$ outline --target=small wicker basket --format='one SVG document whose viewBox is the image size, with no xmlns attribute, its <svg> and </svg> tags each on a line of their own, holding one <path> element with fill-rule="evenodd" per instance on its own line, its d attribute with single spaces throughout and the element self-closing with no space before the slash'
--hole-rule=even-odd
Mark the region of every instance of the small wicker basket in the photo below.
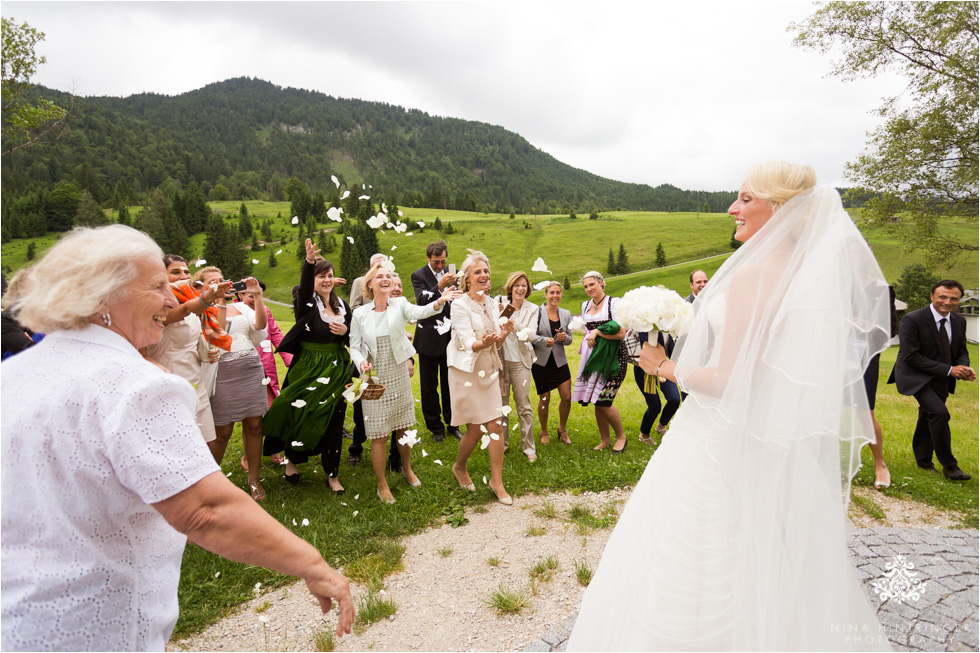
<svg viewBox="0 0 980 653">
<path fill-rule="evenodd" d="M 377 400 L 385 393 L 385 386 L 375 381 L 376 377 L 369 377 L 368 383 L 364 388 L 359 398 L 362 400 Z M 345 386 L 345 389 L 351 387 L 354 383 L 350 383 Z"/>
</svg>

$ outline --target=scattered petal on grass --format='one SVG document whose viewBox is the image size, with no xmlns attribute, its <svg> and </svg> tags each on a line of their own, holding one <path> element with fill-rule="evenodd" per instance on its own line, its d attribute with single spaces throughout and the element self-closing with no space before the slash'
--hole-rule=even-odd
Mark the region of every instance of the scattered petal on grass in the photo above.
<svg viewBox="0 0 980 653">
<path fill-rule="evenodd" d="M 423 449 L 422 450 L 422 454 L 423 458 L 428 456 L 429 455 L 427 451 Z"/>
<path fill-rule="evenodd" d="M 433 461 L 435 462 L 434 463 L 439 465 L 442 466 L 443 466 L 443 464 L 441 460 L 437 459 Z"/>
<path fill-rule="evenodd" d="M 301 524 L 303 527 L 307 527 L 311 524 L 310 523 L 309 519 L 305 518 L 304 518 L 301 523 Z"/>
<path fill-rule="evenodd" d="M 404 235 L 408 236 L 413 236 L 413 232 L 409 232 Z"/>
<path fill-rule="evenodd" d="M 214 577 L 217 578 L 219 577 L 221 572 L 220 571 L 215 573 Z"/>
<path fill-rule="evenodd" d="M 225 475 L 230 478 L 232 476 L 232 472 L 230 472 Z"/>
<path fill-rule="evenodd" d="M 280 249 L 276 251 L 275 255 L 277 256 L 281 254 L 282 254 L 283 250 L 281 249 Z"/>
<path fill-rule="evenodd" d="M 355 494 L 354 500 L 359 500 L 359 494 L 357 494 L 356 496 Z"/>
<path fill-rule="evenodd" d="M 300 408 L 304 407 L 306 404 L 305 400 L 298 399 L 290 404 L 294 407 Z"/>
<path fill-rule="evenodd" d="M 393 250 L 397 249 L 397 246 L 393 245 L 391 248 L 391 251 L 395 251 Z"/>
<path fill-rule="evenodd" d="M 488 485 L 488 481 L 486 476 L 483 476 L 483 481 L 485 485 Z"/>
<path fill-rule="evenodd" d="M 298 525 L 296 520 L 294 517 L 292 520 L 292 524 L 295 526 L 297 526 Z"/>
<path fill-rule="evenodd" d="M 261 582 L 257 582 L 254 587 L 255 590 L 261 589 L 262 585 L 262 583 Z"/>
<path fill-rule="evenodd" d="M 354 512 L 353 510 L 352 516 L 355 517 L 360 513 L 358 512 L 360 511 L 356 510 Z"/>
</svg>

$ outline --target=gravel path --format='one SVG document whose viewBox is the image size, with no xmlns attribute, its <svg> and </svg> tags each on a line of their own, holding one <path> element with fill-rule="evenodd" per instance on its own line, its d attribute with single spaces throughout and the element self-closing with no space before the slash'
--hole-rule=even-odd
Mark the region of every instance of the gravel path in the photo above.
<svg viewBox="0 0 980 653">
<path fill-rule="evenodd" d="M 595 514 L 614 505 L 620 511 L 630 491 L 618 488 L 607 492 L 519 497 L 512 508 L 492 503 L 484 513 L 468 512 L 470 524 L 454 529 L 447 525 L 405 538 L 404 571 L 387 577 L 384 592 L 397 605 L 397 615 L 334 642 L 336 651 L 467 651 L 562 650 L 585 589 L 576 579 L 576 562 L 584 561 L 595 570 L 611 529 L 601 529 L 583 535 L 576 524 L 564 519 L 572 506 L 585 505 Z M 868 493 L 886 512 L 886 520 L 877 522 L 852 510 L 852 519 L 858 527 L 851 541 L 852 554 L 875 604 L 882 603 L 869 586 L 895 554 L 906 553 L 932 587 L 917 603 L 884 602 L 880 614 L 894 647 L 910 650 L 977 650 L 977 531 L 947 530 L 958 522 L 956 515 L 860 489 L 858 493 Z M 244 651 L 271 650 L 317 651 L 314 632 L 332 630 L 336 623 L 336 611 L 322 617 L 304 585 L 298 584 L 266 592 L 259 590 L 255 599 L 235 613 L 199 634 L 168 645 L 168 650 Z M 529 607 L 517 615 L 500 615 L 485 603 L 500 583 L 529 592 Z M 537 584 L 537 593 L 531 593 L 530 567 L 550 555 L 560 562 L 553 580 Z M 549 519 L 534 514 L 548 501 L 561 517 Z M 366 593 L 364 586 L 352 585 L 355 600 Z M 544 529 L 544 534 L 534 535 L 534 528 Z"/>
</svg>

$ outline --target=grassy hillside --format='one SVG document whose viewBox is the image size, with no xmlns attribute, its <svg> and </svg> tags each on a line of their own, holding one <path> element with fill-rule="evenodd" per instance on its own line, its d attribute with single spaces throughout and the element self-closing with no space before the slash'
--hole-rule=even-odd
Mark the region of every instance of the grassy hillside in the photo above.
<svg viewBox="0 0 980 653">
<path fill-rule="evenodd" d="M 552 278 L 563 280 L 566 274 L 573 285 L 565 294 L 563 306 L 575 310 L 586 297 L 577 283 L 583 272 L 594 269 L 606 274 L 609 249 L 617 252 L 621 243 L 625 246 L 633 274 L 608 278 L 608 292 L 617 296 L 639 285 L 661 284 L 687 295 L 689 272 L 697 266 L 712 275 L 732 251 L 729 246 L 733 220 L 727 215 L 714 213 L 604 212 L 597 221 L 581 217 L 517 215 L 512 220 L 505 214 L 402 208 L 403 220 L 412 230 L 400 235 L 384 229 L 378 234 L 380 250 L 394 257 L 396 268 L 408 284 L 408 274 L 425 263 L 425 246 L 434 240 L 445 239 L 449 245 L 451 262 L 461 263 L 468 248 L 483 250 L 490 260 L 495 288 L 500 288 L 511 271 L 526 270 L 533 283 Z M 257 261 L 252 272 L 268 285 L 268 298 L 283 302 L 290 301 L 292 286 L 297 283 L 299 266 L 297 228 L 290 224 L 289 203 L 250 201 L 245 203 L 256 227 L 267 218 L 273 221 L 272 233 L 275 238 L 290 238 L 285 244 L 273 243 L 248 256 Z M 920 256 L 903 254 L 899 240 L 875 231 L 866 233 L 887 280 L 894 282 L 908 263 L 923 261 Z M 969 288 L 978 287 L 978 257 L 976 252 L 962 258 L 953 269 L 935 269 L 936 274 L 957 278 Z M 16 239 L 2 246 L 2 265 L 7 274 L 25 265 L 28 240 Z M 223 215 L 229 224 L 237 224 L 240 201 L 210 203 L 213 210 Z M 38 257 L 58 239 L 57 233 L 35 239 Z M 431 227 L 436 217 L 454 226 L 456 233 L 447 236 Z M 669 265 L 661 269 L 654 268 L 657 244 L 663 244 Z M 530 271 L 536 257 L 543 257 L 552 275 Z M 964 237 L 974 225 L 954 222 L 946 228 Z M 199 233 L 191 239 L 193 253 L 203 253 L 204 235 Z M 342 235 L 334 235 L 338 249 L 326 256 L 339 263 Z M 269 253 L 281 250 L 276 268 L 268 267 Z M 352 278 L 363 272 L 340 270 L 340 274 Z M 332 231 L 338 224 L 330 222 L 319 226 Z M 540 302 L 543 293 L 534 293 L 530 299 Z M 417 225 L 418 220 L 427 224 L 423 229 Z"/>
</svg>

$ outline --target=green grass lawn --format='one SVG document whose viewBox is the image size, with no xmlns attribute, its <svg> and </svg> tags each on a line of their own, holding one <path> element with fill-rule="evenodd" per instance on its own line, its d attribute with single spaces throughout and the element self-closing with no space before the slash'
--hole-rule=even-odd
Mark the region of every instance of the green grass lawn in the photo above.
<svg viewBox="0 0 980 653">
<path fill-rule="evenodd" d="M 288 528 L 318 548 L 330 564 L 344 568 L 370 554 L 382 543 L 442 522 L 447 514 L 456 514 L 495 501 L 492 492 L 481 481 L 490 474 L 487 453 L 477 450 L 470 459 L 469 470 L 479 490 L 474 494 L 461 491 L 450 471 L 458 446 L 452 437 L 439 444 L 433 443 L 417 408 L 416 413 L 421 441 L 413 450 L 413 468 L 424 486 L 413 490 L 397 474 L 387 476 L 398 503 L 387 507 L 375 498 L 376 484 L 367 452 L 358 468 L 346 466 L 346 439 L 339 474 L 347 495 L 338 498 L 329 491 L 320 464 L 311 462 L 301 467 L 302 480 L 296 488 L 285 483 L 281 469 L 265 460 L 261 477 L 269 496 L 261 505 Z M 630 443 L 625 453 L 617 456 L 590 450 L 599 440 L 592 410 L 573 404 L 568 427 L 573 445 L 562 445 L 555 437 L 550 445 L 538 445 L 539 460 L 531 465 L 520 452 L 519 435 L 512 431 L 512 449 L 505 459 L 504 476 L 507 489 L 516 499 L 515 509 L 520 509 L 520 495 L 563 491 L 599 491 L 636 484 L 655 449 L 638 444 L 636 437 L 645 405 L 630 372 L 616 400 Z M 952 414 L 953 449 L 963 469 L 975 477 L 967 483 L 954 483 L 918 469 L 911 452 L 911 436 L 916 416 L 915 400 L 902 396 L 885 383 L 897 353 L 897 347 L 883 352 L 876 414 L 884 429 L 885 458 L 892 472 L 892 487 L 884 492 L 896 498 L 914 500 L 961 513 L 964 527 L 977 528 L 978 490 L 978 444 L 977 421 L 978 383 L 961 383 L 949 404 Z M 253 598 L 256 582 L 271 588 L 294 580 L 258 567 L 232 563 L 190 544 L 185 552 L 180 585 L 180 616 L 174 636 L 190 634 L 229 613 L 238 605 Z M 238 464 L 242 451 L 238 428 L 222 467 L 236 485 L 245 488 L 247 476 Z M 854 481 L 857 486 L 873 487 L 874 473 L 869 449 L 864 449 L 864 465 Z M 272 307 L 283 331 L 293 324 L 287 308 Z M 577 347 L 581 336 L 576 334 L 575 349 L 569 351 L 573 375 L 578 365 Z M 970 345 L 971 360 L 977 361 L 978 347 Z M 413 378 L 413 393 L 418 397 L 418 376 Z M 311 520 L 309 527 L 301 527 L 303 518 Z M 556 424 L 553 412 L 552 434 Z"/>
</svg>

